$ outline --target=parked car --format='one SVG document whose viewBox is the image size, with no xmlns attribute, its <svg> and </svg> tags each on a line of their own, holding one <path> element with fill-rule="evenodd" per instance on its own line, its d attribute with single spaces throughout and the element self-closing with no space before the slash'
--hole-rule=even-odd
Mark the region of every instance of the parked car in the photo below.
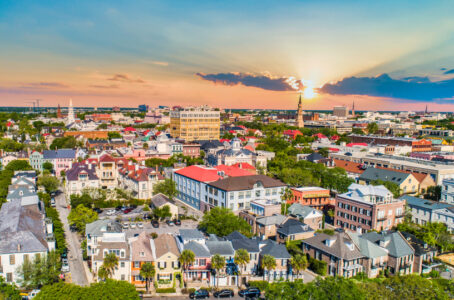
<svg viewBox="0 0 454 300">
<path fill-rule="evenodd" d="M 130 208 L 135 209 L 137 208 L 137 205 L 133 204 L 134 205 L 130 205 Z"/>
<path fill-rule="evenodd" d="M 129 227 L 129 222 L 126 222 L 122 224 L 122 228 L 124 229 L 128 229 Z"/>
<path fill-rule="evenodd" d="M 151 220 L 151 215 L 149 214 L 144 214 L 143 217 L 144 220 Z"/>
<path fill-rule="evenodd" d="M 250 287 L 246 289 L 244 289 L 239 291 L 238 294 L 240 297 L 251 298 L 260 297 L 261 292 L 260 289 L 259 289 L 255 287 Z"/>
<path fill-rule="evenodd" d="M 70 227 L 70 231 L 74 232 L 77 231 L 77 226 L 73 224 L 71 225 L 70 225 L 69 229 Z"/>
<path fill-rule="evenodd" d="M 230 298 L 234 296 L 234 294 L 233 290 L 228 289 L 224 289 L 219 291 L 218 291 L 213 294 L 215 298 Z"/>
<path fill-rule="evenodd" d="M 136 227 L 136 223 L 130 223 L 130 227 L 131 229 L 135 229 Z"/>
<path fill-rule="evenodd" d="M 70 269 L 69 264 L 67 259 L 62 259 L 62 267 L 61 271 L 65 273 L 70 271 Z"/>
<path fill-rule="evenodd" d="M 110 216 L 115 214 L 116 212 L 116 210 L 112 209 L 111 209 L 107 211 L 106 214 L 106 215 Z"/>
<path fill-rule="evenodd" d="M 102 209 L 98 208 L 94 207 L 96 208 L 93 208 L 93 211 L 97 212 L 98 214 L 102 213 Z"/>
<path fill-rule="evenodd" d="M 209 292 L 207 290 L 203 289 L 200 289 L 194 292 L 189 295 L 190 299 L 202 299 L 209 298 Z"/>
<path fill-rule="evenodd" d="M 66 248 L 61 255 L 62 260 L 63 259 L 67 259 L 67 254 L 68 250 Z"/>
<path fill-rule="evenodd" d="M 168 226 L 174 226 L 174 224 L 172 220 L 167 220 L 166 222 Z"/>
<path fill-rule="evenodd" d="M 137 226 L 139 229 L 143 229 L 143 223 L 142 222 L 138 222 L 137 225 Z"/>
<path fill-rule="evenodd" d="M 114 209 L 117 211 L 118 211 L 122 210 L 123 206 L 118 206 Z"/>
<path fill-rule="evenodd" d="M 174 219 L 173 221 L 176 226 L 181 226 L 181 220 L 177 219 Z"/>
<path fill-rule="evenodd" d="M 50 204 L 53 208 L 54 206 L 55 208 L 56 204 L 55 198 L 51 198 Z"/>
<path fill-rule="evenodd" d="M 125 214 L 127 214 L 131 212 L 133 210 L 131 208 L 127 208 L 122 212 Z"/>
<path fill-rule="evenodd" d="M 159 222 L 157 220 L 153 220 L 151 223 L 154 228 L 159 228 Z"/>
</svg>

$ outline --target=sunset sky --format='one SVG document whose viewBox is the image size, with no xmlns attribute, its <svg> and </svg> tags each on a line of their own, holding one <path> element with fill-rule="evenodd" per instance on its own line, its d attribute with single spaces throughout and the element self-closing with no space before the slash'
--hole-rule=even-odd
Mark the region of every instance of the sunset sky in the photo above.
<svg viewBox="0 0 454 300">
<path fill-rule="evenodd" d="M 223 108 L 260 108 L 295 109 L 299 90 L 305 96 L 304 109 L 331 109 L 335 105 L 355 103 L 356 110 L 423 110 L 427 104 L 430 110 L 454 111 L 454 6 L 452 1 L 263 1 L 151 1 L 43 1 L 1 0 L 0 5 L 0 106 L 28 106 L 27 101 L 39 98 L 43 106 L 67 105 L 71 97 L 75 106 L 115 106 L 134 107 L 140 104 L 156 105 L 195 105 L 206 104 Z"/>
</svg>

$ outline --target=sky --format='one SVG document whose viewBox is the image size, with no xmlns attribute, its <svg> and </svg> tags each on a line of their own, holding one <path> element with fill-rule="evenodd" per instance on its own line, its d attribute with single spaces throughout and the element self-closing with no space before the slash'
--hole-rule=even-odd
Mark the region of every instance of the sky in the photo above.
<svg viewBox="0 0 454 300">
<path fill-rule="evenodd" d="M 454 8 L 452 1 L 365 1 L 290 1 L 233 1 L 156 1 L 152 0 L 106 1 L 45 1 L 0 0 L 0 106 L 30 106 L 33 99 L 41 99 L 41 106 L 67 106 L 71 97 L 75 106 L 115 107 L 133 107 L 143 103 L 153 107 L 160 105 L 209 105 L 222 108 L 253 108 L 296 109 L 299 94 L 303 95 L 303 107 L 308 110 L 317 109 L 331 110 L 336 105 L 355 105 L 356 110 L 424 110 L 427 104 L 429 111 L 452 111 L 454 107 Z"/>
</svg>

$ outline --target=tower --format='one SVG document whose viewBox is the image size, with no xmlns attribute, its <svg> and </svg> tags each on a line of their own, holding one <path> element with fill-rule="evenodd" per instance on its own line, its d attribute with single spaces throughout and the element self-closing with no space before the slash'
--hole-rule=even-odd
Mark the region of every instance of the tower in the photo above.
<svg viewBox="0 0 454 300">
<path fill-rule="evenodd" d="M 303 115 L 302 104 L 301 93 L 299 96 L 299 100 L 297 112 L 296 125 L 297 127 L 302 128 L 304 127 L 304 122 Z"/>
<path fill-rule="evenodd" d="M 72 103 L 72 99 L 70 99 L 68 110 L 67 120 L 67 124 L 70 124 L 75 122 L 74 112 Z"/>
<path fill-rule="evenodd" d="M 426 103 L 425 113 L 427 116 L 428 112 L 428 106 Z"/>
<path fill-rule="evenodd" d="M 62 118 L 61 109 L 60 104 L 58 104 L 57 113 L 57 118 L 60 119 Z"/>
<path fill-rule="evenodd" d="M 351 114 L 354 119 L 355 116 L 355 104 L 353 99 L 352 109 Z"/>
</svg>

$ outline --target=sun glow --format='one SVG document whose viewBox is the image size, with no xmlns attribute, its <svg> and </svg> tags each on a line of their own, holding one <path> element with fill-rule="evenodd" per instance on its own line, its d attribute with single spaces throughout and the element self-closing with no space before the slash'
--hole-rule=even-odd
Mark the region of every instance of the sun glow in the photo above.
<svg viewBox="0 0 454 300">
<path fill-rule="evenodd" d="M 306 99 L 310 99 L 314 98 L 317 94 L 314 89 L 314 85 L 312 81 L 310 80 L 306 80 L 302 79 L 301 81 L 303 84 L 304 85 L 303 96 Z"/>
</svg>

